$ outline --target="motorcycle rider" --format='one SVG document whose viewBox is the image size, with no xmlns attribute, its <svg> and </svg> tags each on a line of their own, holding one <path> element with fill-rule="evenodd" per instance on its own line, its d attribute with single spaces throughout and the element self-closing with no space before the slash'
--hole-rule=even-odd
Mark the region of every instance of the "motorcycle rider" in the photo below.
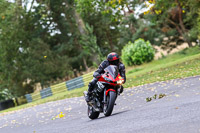
<svg viewBox="0 0 200 133">
<path fill-rule="evenodd" d="M 99 65 L 98 69 L 94 72 L 93 77 L 94 77 L 92 81 L 90 82 L 88 86 L 88 90 L 87 94 L 85 98 L 86 102 L 89 102 L 90 101 L 91 93 L 96 84 L 98 80 L 101 76 L 102 73 L 104 73 L 104 69 L 110 65 L 114 65 L 118 66 L 119 70 L 119 72 L 121 76 L 124 80 L 124 84 L 126 81 L 125 68 L 124 64 L 119 61 L 119 55 L 117 53 L 113 52 L 111 54 L 110 52 L 107 56 L 107 60 L 105 60 Z M 122 85 L 120 92 L 121 94 L 123 91 L 123 87 Z"/>
</svg>

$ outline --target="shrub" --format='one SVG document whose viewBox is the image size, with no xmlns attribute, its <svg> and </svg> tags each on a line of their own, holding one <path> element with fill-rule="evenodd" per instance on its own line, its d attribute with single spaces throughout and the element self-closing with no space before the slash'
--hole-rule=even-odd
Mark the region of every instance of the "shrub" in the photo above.
<svg viewBox="0 0 200 133">
<path fill-rule="evenodd" d="M 12 99 L 14 97 L 8 89 L 0 89 L 0 101 L 4 101 L 10 99 Z"/>
<path fill-rule="evenodd" d="M 129 42 L 122 50 L 122 59 L 125 64 L 129 66 L 132 65 L 139 65 L 145 62 L 149 62 L 153 60 L 154 56 L 154 50 L 152 46 L 148 40 L 146 43 L 143 39 L 139 39 L 134 42 L 135 43 Z"/>
</svg>

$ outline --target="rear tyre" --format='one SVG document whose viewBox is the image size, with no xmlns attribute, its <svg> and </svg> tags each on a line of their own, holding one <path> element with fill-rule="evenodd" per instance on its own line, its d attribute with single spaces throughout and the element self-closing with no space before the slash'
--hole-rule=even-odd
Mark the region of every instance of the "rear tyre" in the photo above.
<svg viewBox="0 0 200 133">
<path fill-rule="evenodd" d="M 95 112 L 92 106 L 88 106 L 88 116 L 90 119 L 94 119 L 98 118 L 98 117 L 100 113 L 101 112 Z"/>
<path fill-rule="evenodd" d="M 110 116 L 113 110 L 116 98 L 116 93 L 112 91 L 110 91 L 106 97 L 106 102 L 108 103 L 104 104 L 104 115 L 106 116 Z"/>
</svg>

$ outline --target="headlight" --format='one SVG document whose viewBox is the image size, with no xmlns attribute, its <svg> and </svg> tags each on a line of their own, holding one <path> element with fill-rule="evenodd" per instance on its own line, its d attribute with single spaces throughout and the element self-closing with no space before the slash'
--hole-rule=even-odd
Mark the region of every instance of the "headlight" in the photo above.
<svg viewBox="0 0 200 133">
<path fill-rule="evenodd" d="M 123 82 L 123 80 L 119 80 L 118 79 L 117 84 L 120 84 L 120 86 Z"/>
</svg>

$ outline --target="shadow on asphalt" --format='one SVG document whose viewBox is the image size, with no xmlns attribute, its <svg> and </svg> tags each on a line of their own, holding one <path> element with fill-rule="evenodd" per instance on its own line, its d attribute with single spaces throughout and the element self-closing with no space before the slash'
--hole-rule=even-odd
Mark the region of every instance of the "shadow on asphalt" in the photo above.
<svg viewBox="0 0 200 133">
<path fill-rule="evenodd" d="M 124 113 L 129 111 L 131 110 L 127 110 L 119 112 L 112 114 L 111 116 L 107 116 L 110 117 Z M 96 121 L 101 119 L 108 118 L 105 116 L 103 116 L 96 119 L 87 121 L 89 122 Z"/>
<path fill-rule="evenodd" d="M 126 110 L 124 111 L 118 112 L 111 115 L 112 116 L 116 115 L 130 111 L 131 110 Z"/>
</svg>

